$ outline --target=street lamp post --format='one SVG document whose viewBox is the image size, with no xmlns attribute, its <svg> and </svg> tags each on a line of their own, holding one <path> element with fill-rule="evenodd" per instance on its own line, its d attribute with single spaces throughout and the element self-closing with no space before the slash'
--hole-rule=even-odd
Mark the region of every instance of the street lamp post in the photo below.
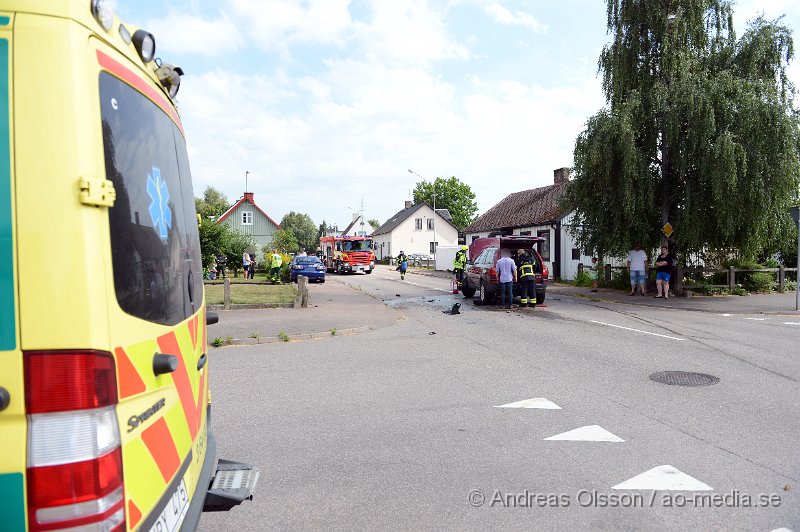
<svg viewBox="0 0 800 532">
<path fill-rule="evenodd" d="M 434 269 L 436 269 L 436 254 L 437 250 L 436 233 L 435 225 L 436 217 L 436 183 L 437 182 L 433 181 L 433 216 L 432 220 L 433 238 L 433 247 Z M 426 181 L 428 180 L 421 176 L 412 170 L 408 168 L 408 172 L 417 176 Z"/>
<path fill-rule="evenodd" d="M 796 311 L 800 310 L 800 206 L 792 207 L 790 211 L 793 218 L 797 225 L 798 229 L 798 239 L 797 260 L 796 283 Z"/>
</svg>

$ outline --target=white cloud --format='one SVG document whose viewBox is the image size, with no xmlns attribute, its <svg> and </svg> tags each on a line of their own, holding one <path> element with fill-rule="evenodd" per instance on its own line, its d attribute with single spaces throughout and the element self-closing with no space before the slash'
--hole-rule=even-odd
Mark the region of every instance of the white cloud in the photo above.
<svg viewBox="0 0 800 532">
<path fill-rule="evenodd" d="M 547 27 L 530 14 L 519 11 L 511 11 L 498 2 L 494 2 L 485 6 L 484 11 L 497 22 L 501 24 L 510 25 L 520 25 L 528 28 L 535 32 L 539 32 L 546 33 Z"/>
<path fill-rule="evenodd" d="M 220 14 L 218 18 L 209 20 L 195 15 L 174 11 L 170 11 L 166 17 L 158 19 L 149 20 L 144 27 L 156 37 L 157 49 L 169 50 L 171 54 L 185 54 L 212 57 L 241 48 L 244 44 L 240 32 L 233 21 L 225 14 Z"/>
</svg>

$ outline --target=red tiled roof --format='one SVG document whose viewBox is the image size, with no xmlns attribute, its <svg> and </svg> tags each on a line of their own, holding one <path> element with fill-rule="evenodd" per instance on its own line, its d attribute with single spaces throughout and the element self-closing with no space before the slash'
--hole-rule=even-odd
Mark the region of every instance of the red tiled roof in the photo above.
<svg viewBox="0 0 800 532">
<path fill-rule="evenodd" d="M 480 232 L 542 225 L 556 221 L 568 213 L 559 206 L 559 201 L 566 189 L 567 181 L 558 184 L 512 193 L 495 205 L 469 225 L 463 232 L 468 233 Z"/>
</svg>

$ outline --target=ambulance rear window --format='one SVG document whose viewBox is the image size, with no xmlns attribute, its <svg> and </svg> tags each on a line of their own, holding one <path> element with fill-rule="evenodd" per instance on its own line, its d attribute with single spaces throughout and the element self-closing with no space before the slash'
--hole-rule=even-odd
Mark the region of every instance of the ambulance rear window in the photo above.
<svg viewBox="0 0 800 532">
<path fill-rule="evenodd" d="M 100 73 L 101 113 L 105 156 L 106 178 L 114 183 L 117 195 L 115 203 L 109 211 L 114 282 L 117 300 L 121 308 L 129 314 L 158 324 L 173 325 L 192 315 L 201 306 L 203 297 L 201 259 L 190 172 L 184 139 L 180 131 L 163 111 L 140 93 L 110 74 Z"/>
</svg>

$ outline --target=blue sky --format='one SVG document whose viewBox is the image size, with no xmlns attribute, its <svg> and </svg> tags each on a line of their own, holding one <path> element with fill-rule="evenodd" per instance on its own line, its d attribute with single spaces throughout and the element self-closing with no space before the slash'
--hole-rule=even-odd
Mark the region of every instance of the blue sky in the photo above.
<svg viewBox="0 0 800 532">
<path fill-rule="evenodd" d="M 258 204 L 275 220 L 290 211 L 306 212 L 317 222 L 346 224 L 363 199 L 365 217 L 384 221 L 402 207 L 417 179 L 408 169 L 428 178 L 456 176 L 474 189 L 481 213 L 511 192 L 552 184 L 554 169 L 571 165 L 574 142 L 586 119 L 603 106 L 596 61 L 607 38 L 604 0 L 173 0 L 166 2 L 115 0 L 121 19 L 155 34 L 158 56 L 186 71 L 178 98 L 187 138 L 196 195 L 212 185 L 234 201 L 243 195 L 245 172 L 250 171 L 249 186 Z M 800 3 L 789 0 L 742 0 L 737 2 L 735 22 L 741 34 L 745 21 L 762 12 L 770 19 L 786 14 L 784 22 L 796 31 L 800 26 Z M 795 60 L 790 71 L 794 83 L 800 83 L 800 68 Z"/>
</svg>

